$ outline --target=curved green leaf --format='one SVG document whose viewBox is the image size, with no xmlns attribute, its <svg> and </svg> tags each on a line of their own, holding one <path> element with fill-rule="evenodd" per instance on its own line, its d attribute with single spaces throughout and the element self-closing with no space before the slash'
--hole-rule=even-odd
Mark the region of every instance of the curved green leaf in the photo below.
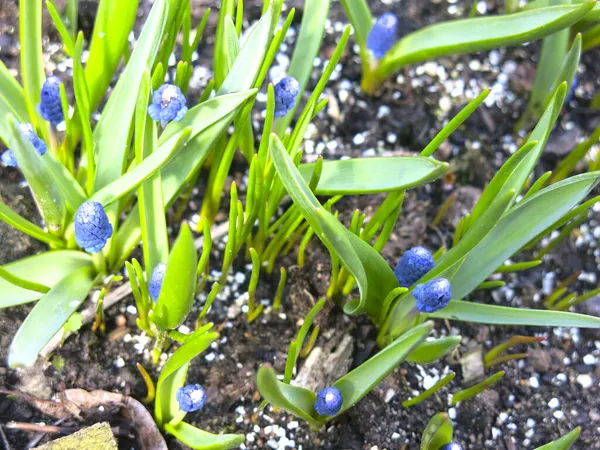
<svg viewBox="0 0 600 450">
<path fill-rule="evenodd" d="M 331 251 L 338 255 L 343 263 L 353 275 L 359 285 L 360 293 L 360 300 L 352 300 L 346 303 L 344 310 L 349 314 L 355 314 L 366 311 L 375 322 L 381 320 L 381 306 L 388 293 L 393 289 L 398 287 L 398 282 L 392 270 L 380 254 L 353 233 L 347 229 L 330 213 L 322 207 L 302 177 L 284 146 L 276 135 L 272 133 L 270 143 L 270 150 L 272 159 L 280 178 L 288 193 L 316 234 Z"/>
<path fill-rule="evenodd" d="M 61 248 L 65 246 L 65 242 L 57 237 L 45 231 L 41 228 L 16 213 L 0 200 L 0 219 L 12 227 L 44 243 Z"/>
<path fill-rule="evenodd" d="M 449 418 L 447 413 L 438 413 L 429 421 L 423 433 L 420 450 L 439 450 L 442 446 L 451 442 L 453 434 L 453 423 Z"/>
<path fill-rule="evenodd" d="M 443 56 L 481 51 L 528 42 L 550 35 L 575 23 L 584 17 L 594 6 L 595 2 L 591 1 L 581 5 L 571 6 L 556 6 L 502 16 L 493 16 L 449 21 L 425 27 L 404 37 L 391 49 L 381 61 L 379 67 L 376 71 L 379 77 L 384 78 L 402 66 Z"/>
<path fill-rule="evenodd" d="M 79 268 L 93 266 L 92 257 L 87 253 L 69 250 L 59 250 L 43 253 L 16 261 L 1 267 L 15 276 L 47 286 L 52 287 L 69 274 Z M 0 308 L 12 306 L 37 300 L 41 298 L 42 294 L 20 288 L 0 278 Z"/>
<path fill-rule="evenodd" d="M 23 81 L 24 91 L 27 101 L 29 123 L 44 129 L 44 136 L 47 136 L 48 127 L 46 123 L 42 126 L 42 120 L 37 111 L 37 106 L 40 101 L 41 90 L 45 75 L 42 42 L 42 2 L 39 0 L 19 0 L 19 24 L 20 36 L 21 76 Z"/>
<path fill-rule="evenodd" d="M 346 15 L 354 30 L 355 38 L 361 49 L 366 48 L 367 39 L 373 25 L 373 17 L 365 0 L 341 0 L 341 3 L 344 9 Z"/>
<path fill-rule="evenodd" d="M 158 425 L 161 426 L 176 416 L 180 411 L 178 403 L 176 399 L 176 391 L 184 385 L 187 372 L 190 362 L 197 356 L 209 347 L 211 343 L 219 337 L 219 334 L 215 332 L 208 332 L 197 337 L 187 342 L 174 352 L 161 371 L 157 384 L 155 406 L 155 418 Z"/>
<path fill-rule="evenodd" d="M 422 365 L 428 364 L 437 361 L 455 349 L 460 342 L 462 338 L 461 336 L 451 336 L 422 342 L 406 359 L 409 362 Z"/>
<path fill-rule="evenodd" d="M 340 390 L 343 398 L 342 408 L 337 415 L 341 414 L 353 406 L 372 390 L 375 386 L 396 368 L 406 357 L 412 353 L 417 346 L 423 342 L 433 328 L 433 322 L 426 322 L 413 328 L 398 338 L 392 343 L 380 351 L 375 355 L 334 383 L 334 386 Z"/>
<path fill-rule="evenodd" d="M 458 300 L 452 300 L 446 307 L 428 315 L 429 317 L 488 324 L 542 326 L 596 328 L 600 328 L 600 318 L 587 315 L 558 311 L 525 309 L 475 303 Z"/>
<path fill-rule="evenodd" d="M 322 173 L 315 191 L 315 195 L 346 195 L 375 193 L 409 189 L 428 183 L 441 177 L 448 169 L 448 164 L 431 158 L 418 156 L 403 157 L 359 158 L 323 162 Z M 306 182 L 310 181 L 316 163 L 300 165 L 298 169 Z"/>
<path fill-rule="evenodd" d="M 10 73 L 4 64 L 2 60 L 0 60 L 0 86 L 2 86 L 2 92 L 0 93 L 0 97 L 3 97 L 10 111 L 19 121 L 23 122 L 28 121 L 29 114 L 27 108 L 27 102 L 23 88 Z M 0 113 L 0 117 L 4 122 L 4 110 Z M 0 133 L 0 137 L 6 139 L 8 138 Z"/>
<path fill-rule="evenodd" d="M 185 422 L 181 422 L 175 426 L 168 424 L 165 425 L 165 431 L 174 435 L 177 439 L 193 449 L 200 450 L 224 450 L 236 448 L 245 441 L 244 435 L 227 434 L 219 435 L 210 433 L 197 428 Z"/>
<path fill-rule="evenodd" d="M 181 228 L 180 233 L 169 256 L 167 267 L 159 297 L 150 318 L 160 330 L 171 330 L 177 328 L 186 318 L 192 306 L 195 297 L 196 281 L 197 255 L 193 237 L 188 224 L 184 223 Z"/>
<path fill-rule="evenodd" d="M 19 329 L 12 342 L 9 350 L 8 361 L 9 366 L 13 368 L 21 366 L 30 367 L 34 365 L 37 359 L 38 355 L 55 334 L 59 332 L 68 319 L 85 299 L 90 291 L 93 283 L 93 269 L 89 267 L 82 267 L 72 272 L 60 281 L 46 294 L 40 300 L 31 311 Z"/>
<path fill-rule="evenodd" d="M 67 29 L 54 5 L 51 0 L 46 0 L 45 3 L 47 9 L 56 29 L 60 35 L 64 50 L 66 54 L 72 57 L 74 55 L 75 45 L 72 37 Z"/>
<path fill-rule="evenodd" d="M 564 436 L 559 439 L 537 448 L 536 450 L 566 450 L 570 449 L 577 440 L 581 431 L 581 427 L 578 427 L 573 430 Z"/>
</svg>

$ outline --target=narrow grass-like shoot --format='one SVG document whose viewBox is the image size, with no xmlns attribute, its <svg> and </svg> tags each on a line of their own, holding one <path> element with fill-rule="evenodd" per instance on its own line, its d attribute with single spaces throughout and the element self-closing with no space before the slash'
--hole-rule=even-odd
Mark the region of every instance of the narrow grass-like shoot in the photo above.
<svg viewBox="0 0 600 450">
<path fill-rule="evenodd" d="M 540 260 L 536 260 L 532 261 L 528 261 L 516 263 L 509 264 L 505 264 L 499 267 L 496 271 L 496 273 L 508 273 L 522 271 L 530 269 L 538 266 L 543 262 Z"/>
<path fill-rule="evenodd" d="M 546 184 L 548 180 L 552 174 L 552 171 L 548 171 L 539 177 L 533 184 L 525 194 L 523 197 L 523 201 L 524 200 L 532 196 L 541 190 Z"/>
<path fill-rule="evenodd" d="M 147 405 L 153 402 L 155 397 L 156 390 L 155 389 L 155 385 L 152 379 L 144 367 L 140 363 L 136 363 L 136 366 L 142 377 L 143 378 L 147 388 L 147 396 L 141 401 Z"/>
<path fill-rule="evenodd" d="M 248 289 L 248 315 L 247 313 L 248 322 L 250 323 L 258 317 L 262 311 L 264 306 L 263 304 L 259 304 L 257 308 L 255 305 L 255 297 L 256 289 L 260 275 L 261 263 L 260 257 L 254 248 L 250 248 L 249 251 L 251 256 L 252 264 L 252 269 L 251 276 Z"/>
<path fill-rule="evenodd" d="M 488 280 L 483 282 L 475 289 L 479 290 L 488 289 L 493 289 L 505 286 L 507 284 L 503 281 L 499 280 Z"/>
<path fill-rule="evenodd" d="M 455 202 L 458 196 L 455 192 L 448 197 L 440 207 L 432 223 L 433 226 L 439 226 L 442 220 L 446 215 L 448 211 Z"/>
<path fill-rule="evenodd" d="M 419 404 L 439 391 L 449 383 L 455 378 L 455 372 L 450 372 L 431 387 L 420 394 L 403 402 L 402 405 L 405 408 Z"/>
<path fill-rule="evenodd" d="M 458 402 L 465 401 L 484 391 L 486 389 L 501 379 L 505 375 L 505 371 L 499 371 L 488 378 L 482 382 L 475 385 L 467 389 L 462 390 L 454 394 L 451 401 L 451 406 L 455 406 Z"/>
<path fill-rule="evenodd" d="M 200 313 L 196 322 L 196 326 L 195 328 L 197 333 L 201 329 L 204 324 L 204 320 L 206 316 L 209 311 L 212 304 L 220 291 L 220 285 L 216 281 L 213 285 L 208 295 L 205 303 Z"/>
<path fill-rule="evenodd" d="M 500 354 L 519 344 L 534 344 L 539 343 L 545 340 L 545 337 L 525 336 L 519 335 L 515 335 L 510 338 L 504 342 L 498 345 L 486 353 L 483 359 L 485 367 L 489 367 L 493 362 L 499 358 Z"/>
<path fill-rule="evenodd" d="M 106 326 L 104 308 L 104 299 L 106 292 L 106 288 L 103 288 L 100 292 L 100 294 L 96 304 L 95 318 L 91 328 L 93 333 L 97 333 L 95 332 L 99 330 L 102 335 L 106 332 Z"/>
<path fill-rule="evenodd" d="M 305 347 L 301 352 L 299 356 L 301 357 L 299 358 L 306 358 L 310 353 L 314 347 L 320 331 L 320 327 L 319 326 L 315 326 L 312 331 L 308 341 Z"/>
<path fill-rule="evenodd" d="M 314 234 L 314 230 L 310 227 L 309 227 L 306 232 L 299 246 L 298 250 L 297 263 L 299 267 L 304 267 L 305 263 L 305 256 L 306 248 L 310 242 L 310 241 Z"/>
<path fill-rule="evenodd" d="M 235 254 L 237 227 L 237 221 L 238 209 L 237 205 L 238 199 L 236 182 L 232 182 L 231 186 L 230 197 L 229 223 L 228 238 L 226 245 L 223 259 L 222 272 L 219 284 L 224 286 L 227 280 L 228 273 L 234 258 Z"/>
<path fill-rule="evenodd" d="M 572 231 L 580 226 L 586 219 L 588 215 L 588 211 L 583 211 L 580 215 L 576 217 L 569 223 L 562 228 L 558 235 L 553 239 L 544 247 L 536 254 L 536 258 L 540 259 L 550 252 L 555 248 L 564 240 L 570 235 Z"/>
<path fill-rule="evenodd" d="M 287 279 L 287 272 L 283 265 L 280 269 L 280 279 L 278 285 L 273 303 L 273 309 L 277 310 L 280 309 L 281 305 L 282 298 L 286 283 Z"/>
</svg>

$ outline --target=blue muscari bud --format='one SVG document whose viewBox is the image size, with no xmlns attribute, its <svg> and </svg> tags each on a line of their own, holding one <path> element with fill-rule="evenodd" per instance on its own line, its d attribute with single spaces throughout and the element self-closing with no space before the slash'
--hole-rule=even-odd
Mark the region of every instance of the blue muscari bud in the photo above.
<svg viewBox="0 0 600 450">
<path fill-rule="evenodd" d="M 447 279 L 443 278 L 436 278 L 424 284 L 420 284 L 415 287 L 413 291 L 413 295 L 416 300 L 416 306 L 419 311 L 426 313 L 432 313 L 447 306 L 452 297 L 451 283 Z"/>
<path fill-rule="evenodd" d="M 160 121 L 163 127 L 170 121 L 180 122 L 184 117 L 188 110 L 186 106 L 186 99 L 179 87 L 169 83 L 165 83 L 157 90 L 152 94 L 152 102 L 148 107 L 148 113 L 154 121 Z"/>
<path fill-rule="evenodd" d="M 455 442 L 451 442 L 451 443 L 446 444 L 439 448 L 438 450 L 463 450 L 462 446 L 459 444 Z"/>
<path fill-rule="evenodd" d="M 289 76 L 282 79 L 274 86 L 275 108 L 274 117 L 283 117 L 296 106 L 296 99 L 299 93 L 300 88 L 299 83 L 295 78 Z"/>
<path fill-rule="evenodd" d="M 579 83 L 579 79 L 578 79 L 577 75 L 576 75 L 573 80 L 565 99 L 564 103 L 566 104 L 568 103 L 574 98 L 576 89 Z"/>
<path fill-rule="evenodd" d="M 202 408 L 206 401 L 206 392 L 199 384 L 192 384 L 179 388 L 176 393 L 176 399 L 181 410 L 187 413 L 196 411 Z"/>
<path fill-rule="evenodd" d="M 113 233 L 113 229 L 101 203 L 92 201 L 85 201 L 78 209 L 75 215 L 74 225 L 75 231 L 75 239 L 78 245 L 90 253 L 96 253 L 102 250 Z"/>
<path fill-rule="evenodd" d="M 390 48 L 392 47 L 396 40 L 396 34 L 398 19 L 393 13 L 385 13 L 376 20 L 367 37 L 367 47 L 373 54 L 376 59 L 381 59 Z"/>
<path fill-rule="evenodd" d="M 44 119 L 56 125 L 64 121 L 64 117 L 62 106 L 60 92 L 61 79 L 55 76 L 49 76 L 42 85 L 41 94 L 41 101 L 38 108 L 41 115 Z"/>
<path fill-rule="evenodd" d="M 324 389 L 319 392 L 314 406 L 315 411 L 322 416 L 335 416 L 341 409 L 343 402 L 343 398 L 341 392 L 335 387 L 331 386 Z"/>
<path fill-rule="evenodd" d="M 153 270 L 151 276 L 149 283 L 149 293 L 152 298 L 156 302 L 159 296 L 162 286 L 167 266 L 165 263 L 158 263 Z"/>
<path fill-rule="evenodd" d="M 394 270 L 394 273 L 401 287 L 408 287 L 412 285 L 416 282 L 434 267 L 435 263 L 433 257 L 429 251 L 423 247 L 418 246 L 410 249 L 402 256 Z"/>
<path fill-rule="evenodd" d="M 38 137 L 32 125 L 30 124 L 19 124 L 20 129 L 22 134 L 28 139 L 35 149 L 40 156 L 42 156 L 46 153 L 47 149 L 47 145 L 42 139 Z M 16 158 L 13 151 L 9 149 L 2 154 L 1 158 L 4 163 L 8 166 L 17 167 L 18 165 Z"/>
</svg>

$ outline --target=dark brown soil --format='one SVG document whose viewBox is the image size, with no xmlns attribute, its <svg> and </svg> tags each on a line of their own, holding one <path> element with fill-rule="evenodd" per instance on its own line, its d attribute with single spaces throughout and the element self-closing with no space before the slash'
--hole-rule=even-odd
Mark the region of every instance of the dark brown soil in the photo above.
<svg viewBox="0 0 600 450">
<path fill-rule="evenodd" d="M 455 436 L 465 449 L 525 449 L 539 446 L 580 425 L 584 429 L 574 449 L 600 449 L 600 370 L 595 362 L 600 356 L 600 332 L 591 330 L 485 326 L 442 322 L 436 323 L 436 335 L 460 334 L 464 337 L 457 351 L 444 360 L 422 368 L 404 363 L 355 407 L 317 434 L 299 420 L 268 407 L 263 413 L 256 412 L 261 399 L 255 385 L 255 372 L 265 362 L 282 374 L 288 345 L 304 316 L 317 299 L 325 294 L 329 277 L 329 256 L 315 239 L 308 248 L 306 268 L 296 268 L 294 251 L 278 262 L 291 269 L 281 311 L 268 313 L 249 326 L 237 300 L 246 292 L 250 272 L 245 261 L 237 260 L 227 291 L 215 303 L 208 316 L 222 333 L 219 341 L 192 364 L 187 380 L 204 385 L 208 394 L 207 407 L 186 419 L 207 431 L 245 434 L 247 449 L 279 448 L 348 450 L 417 449 L 426 423 L 435 413 L 448 410 L 448 394 L 461 389 L 462 369 L 459 358 L 480 346 L 486 351 L 515 334 L 544 334 L 548 340 L 532 348 L 529 359 L 501 365 L 507 375 L 487 392 L 449 411 L 455 422 Z M 360 71 L 358 55 L 347 49 L 340 71 L 325 91 L 334 107 L 320 115 L 305 148 L 308 160 L 321 153 L 329 157 L 376 155 L 386 150 L 401 154 L 422 149 L 449 118 L 466 103 L 465 92 L 473 86 L 475 94 L 497 82 L 511 63 L 516 67 L 492 104 L 481 107 L 442 147 L 435 156 L 451 161 L 452 177 L 408 193 L 397 227 L 382 255 L 393 265 L 406 249 L 419 243 L 435 250 L 452 235 L 456 216 L 471 208 L 473 198 L 515 148 L 512 125 L 526 104 L 524 98 L 533 81 L 538 44 L 440 60 L 432 67 L 414 66 L 402 70 L 403 79 L 391 78 L 377 95 L 369 98 L 359 90 Z M 134 365 L 140 361 L 157 380 L 159 369 L 151 365 L 148 358 L 149 343 L 136 327 L 132 297 L 107 311 L 107 335 L 97 337 L 86 325 L 57 352 L 66 362 L 59 371 L 49 363 L 35 375 L 5 368 L 8 345 L 31 306 L 27 305 L 0 311 L 0 388 L 24 388 L 46 395 L 67 388 L 114 390 L 140 399 L 146 395 L 145 386 Z M 544 278 L 553 272 L 560 281 L 579 269 L 596 275 L 599 256 L 593 239 L 587 239 L 582 227 L 537 269 L 506 278 L 507 286 L 494 292 L 480 291 L 471 296 L 475 301 L 534 306 Z M 566 108 L 539 167 L 539 173 L 552 169 L 565 147 L 564 135 L 575 130 L 586 136 L 599 120 L 586 109 L 592 92 L 600 86 L 598 51 L 583 56 L 580 89 Z M 348 317 L 330 304 L 319 318 L 322 331 L 316 346 L 331 346 L 344 334 L 351 334 L 355 343 L 351 364 L 354 368 L 375 351 L 375 331 L 364 317 Z M 472 1 L 428 2 L 405 0 L 387 8 L 399 14 L 406 30 L 468 14 Z M 3 396 L 0 400 L 0 421 L 12 449 L 24 449 L 33 434 L 5 428 L 6 421 L 53 422 L 19 400 Z M 0 189 L 5 203 L 31 220 L 40 220 L 18 170 L 0 168 Z M 0 223 L 0 264 L 42 251 L 43 246 Z M 448 369 L 458 373 L 450 387 L 420 405 L 405 410 L 400 404 Z M 336 207 L 346 223 L 356 208 L 366 212 L 377 207 L 383 196 L 345 197 Z M 19 32 L 14 29 L 3 35 L 0 55 L 8 67 L 18 68 L 18 53 L 12 51 Z M 111 410 L 102 417 L 121 429 L 120 445 L 122 449 L 136 448 L 134 432 Z M 458 204 L 437 230 L 428 225 L 451 192 L 460 192 Z M 273 299 L 278 276 L 262 276 L 257 299 Z M 328 29 L 321 55 L 325 60 L 332 50 L 339 32 Z M 211 39 L 199 49 L 199 64 L 211 65 Z M 17 9 L 0 2 L 0 15 L 16 22 Z M 592 212 L 587 222 L 587 236 L 600 225 L 600 212 Z M 596 298 L 579 310 L 600 316 L 600 302 Z M 194 1 L 193 11 L 196 18 L 216 2 Z M 195 195 L 183 217 L 196 214 L 202 199 Z M 332 27 L 346 20 L 336 3 L 332 12 Z M 231 176 L 240 179 L 247 167 L 236 161 Z M 579 291 L 594 289 L 596 282 L 579 281 L 575 287 Z M 457 79 L 466 81 L 463 93 L 451 97 Z M 489 13 L 499 12 L 501 1 L 487 1 Z M 169 449 L 184 449 L 183 445 L 168 436 Z M 212 269 L 221 268 L 217 244 Z M 248 6 L 250 17 L 256 17 L 260 10 L 254 5 Z M 190 100 L 198 96 L 202 86 L 190 89 Z M 384 12 L 384 5 L 372 1 L 376 13 Z M 581 375 L 591 377 L 591 385 L 585 387 Z M 447 96 L 451 108 L 441 108 Z M 197 305 L 189 318 L 194 317 L 202 305 Z M 452 5 L 458 7 L 458 15 L 450 13 Z M 82 16 L 90 14 L 88 7 L 82 7 Z M 302 7 L 303 2 L 293 1 L 291 6 Z M 83 24 L 93 23 L 87 15 Z"/>
</svg>

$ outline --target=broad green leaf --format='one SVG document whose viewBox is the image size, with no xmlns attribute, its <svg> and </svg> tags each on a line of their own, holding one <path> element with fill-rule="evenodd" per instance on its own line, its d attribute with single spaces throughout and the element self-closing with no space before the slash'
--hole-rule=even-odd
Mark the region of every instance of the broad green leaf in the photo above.
<svg viewBox="0 0 600 450">
<path fill-rule="evenodd" d="M 582 428 L 578 427 L 573 430 L 559 439 L 537 448 L 536 450 L 566 450 L 570 449 L 577 440 Z"/>
<path fill-rule="evenodd" d="M 471 250 L 452 281 L 453 298 L 464 298 L 511 256 L 539 233 L 558 220 L 583 200 L 598 182 L 600 176 L 600 172 L 593 172 L 572 177 L 547 187 L 536 194 L 522 201 L 504 215 L 493 229 Z"/>
<path fill-rule="evenodd" d="M 44 347 L 62 327 L 85 299 L 90 291 L 93 283 L 93 270 L 90 266 L 77 269 L 69 274 L 55 285 L 48 293 L 43 296 L 31 311 L 19 329 L 13 340 L 9 350 L 8 361 L 9 366 L 13 368 L 22 366 L 29 367 L 34 365 L 40 352 Z"/>
<path fill-rule="evenodd" d="M 304 217 L 329 250 L 337 254 L 356 280 L 360 290 L 360 300 L 352 300 L 346 303 L 344 310 L 349 314 L 368 313 L 375 322 L 380 320 L 382 302 L 391 290 L 398 287 L 398 282 L 392 270 L 380 254 L 357 236 L 344 227 L 333 215 L 322 207 L 302 177 L 284 146 L 276 135 L 272 133 L 270 143 L 271 157 L 282 182 L 291 198 L 300 209 Z"/>
<path fill-rule="evenodd" d="M 192 306 L 195 297 L 196 281 L 197 255 L 193 237 L 188 224 L 184 223 L 181 228 L 180 233 L 169 256 L 167 267 L 160 294 L 150 319 L 162 330 L 169 330 L 177 328 L 186 318 Z"/>
<path fill-rule="evenodd" d="M 60 234 L 63 230 L 67 211 L 64 197 L 47 172 L 45 164 L 45 156 L 40 156 L 31 143 L 22 133 L 19 126 L 14 120 L 12 116 L 9 116 L 8 120 L 10 131 L 9 138 L 10 146 L 14 153 L 19 166 L 29 185 L 39 209 L 51 233 L 56 234 Z M 51 151 L 48 149 L 47 154 Z"/>
<path fill-rule="evenodd" d="M 10 73 L 2 61 L 0 59 L 0 86 L 2 86 L 2 91 L 0 95 L 10 110 L 9 112 L 13 114 L 19 121 L 24 122 L 28 121 L 29 116 L 27 106 L 27 101 L 22 87 Z M 0 110 L 0 118 L 3 122 L 5 115 L 4 111 Z M 7 139 L 1 132 L 2 130 L 0 127 L 0 137 Z"/>
<path fill-rule="evenodd" d="M 442 446 L 451 442 L 453 433 L 453 425 L 452 420 L 450 420 L 447 413 L 438 413 L 429 421 L 423 433 L 420 448 L 420 450 L 439 450 Z"/>
<path fill-rule="evenodd" d="M 550 35 L 575 23 L 584 17 L 593 7 L 596 2 L 592 1 L 580 5 L 570 6 L 555 6 L 503 16 L 494 16 L 448 21 L 425 27 L 402 38 L 386 55 L 381 61 L 376 74 L 383 79 L 402 66 L 443 56 L 481 51 L 528 42 Z"/>
<path fill-rule="evenodd" d="M 43 253 L 16 261 L 1 267 L 16 276 L 47 286 L 52 287 L 77 269 L 84 267 L 89 268 L 93 267 L 92 258 L 88 253 L 69 250 L 58 250 Z M 42 294 L 20 288 L 0 278 L 0 309 L 41 299 Z"/>
<path fill-rule="evenodd" d="M 448 164 L 431 158 L 417 156 L 405 157 L 359 158 L 324 162 L 320 179 L 315 191 L 315 195 L 342 195 L 363 194 L 404 190 L 426 184 L 439 178 L 448 171 Z M 300 165 L 298 169 L 306 182 L 310 181 L 315 165 L 315 163 Z"/>
<path fill-rule="evenodd" d="M 367 39 L 373 25 L 374 20 L 367 3 L 365 0 L 340 0 L 350 24 L 353 26 L 355 38 L 361 49 L 366 48 Z"/>
<path fill-rule="evenodd" d="M 10 208 L 0 199 L 0 219 L 12 227 L 36 239 L 49 245 L 52 245 L 60 248 L 65 246 L 65 242 L 52 234 L 48 233 L 38 226 L 19 215 Z"/>
<path fill-rule="evenodd" d="M 314 404 L 316 400 L 316 395 L 311 391 L 301 387 L 288 384 L 279 381 L 275 372 L 271 366 L 261 366 L 257 373 L 257 387 L 263 397 L 270 403 L 308 422 L 314 428 L 320 429 L 321 425 L 316 416 L 314 409 Z"/>
<path fill-rule="evenodd" d="M 325 23 L 327 19 L 330 7 L 331 0 L 306 0 L 304 3 L 303 14 L 303 18 L 298 35 L 296 39 L 296 46 L 290 64 L 287 75 L 295 78 L 299 83 L 300 89 L 297 98 L 296 106 L 283 117 L 277 120 L 276 131 L 277 135 L 283 135 L 292 119 L 297 108 L 301 101 L 303 93 L 306 87 L 313 69 L 311 62 L 315 60 L 320 50 L 324 32 L 326 27 Z M 369 20 L 370 15 L 366 20 Z"/>
<path fill-rule="evenodd" d="M 99 190 L 118 178 L 123 172 L 127 158 L 131 133 L 130 128 L 136 103 L 138 90 L 145 70 L 151 68 L 160 43 L 164 28 L 168 9 L 166 0 L 157 0 L 154 4 L 145 24 L 133 53 L 110 98 L 94 131 L 94 138 L 98 163 L 95 181 L 95 191 Z"/>
<path fill-rule="evenodd" d="M 427 322 L 413 328 L 398 338 L 392 343 L 383 349 L 356 368 L 335 382 L 334 386 L 340 390 L 343 398 L 343 403 L 338 415 L 343 413 L 357 403 L 388 375 L 395 369 L 425 340 L 433 328 L 433 322 Z"/>
<path fill-rule="evenodd" d="M 175 436 L 177 439 L 193 449 L 200 450 L 224 450 L 237 448 L 245 441 L 245 437 L 242 435 L 227 434 L 219 435 L 210 433 L 197 428 L 185 422 L 181 422 L 175 426 L 169 424 L 165 424 L 165 431 Z"/>
<path fill-rule="evenodd" d="M 560 311 L 540 310 L 499 306 L 456 300 L 452 300 L 447 307 L 427 315 L 430 317 L 469 322 L 502 325 L 514 325 L 566 327 L 600 328 L 600 318 L 581 314 Z"/>
<path fill-rule="evenodd" d="M 128 39 L 135 21 L 139 0 L 100 0 L 94 24 L 94 28 L 85 73 L 85 77 L 89 88 L 90 102 L 90 109 L 93 113 L 104 96 L 121 59 L 128 45 Z M 138 59 L 138 70 L 141 70 L 142 64 Z M 131 83 L 128 87 L 137 86 L 137 84 Z M 160 34 L 158 30 L 156 38 L 160 39 Z M 125 121 L 120 126 L 125 128 Z M 150 15 L 147 22 L 150 22 Z"/>
<path fill-rule="evenodd" d="M 434 362 L 442 358 L 455 349 L 460 342 L 462 338 L 461 336 L 451 336 L 422 342 L 406 359 L 409 362 L 422 365 Z"/>
<path fill-rule="evenodd" d="M 99 202 L 107 206 L 120 199 L 133 190 L 158 171 L 186 145 L 191 134 L 191 128 L 186 128 L 179 134 L 174 146 L 170 148 L 163 146 L 146 158 L 138 165 L 114 181 L 99 190 L 92 196 L 91 200 Z"/>
<path fill-rule="evenodd" d="M 86 194 L 81 186 L 65 166 L 59 162 L 51 151 L 48 151 L 43 158 L 47 175 L 52 178 L 53 182 L 56 186 L 65 200 L 69 208 L 74 212 L 87 198 Z"/>
<path fill-rule="evenodd" d="M 183 345 L 173 353 L 161 371 L 157 384 L 155 406 L 155 418 L 159 427 L 177 415 L 180 410 L 176 398 L 176 391 L 184 385 L 188 367 L 191 361 L 210 346 L 210 344 L 218 338 L 219 334 L 215 332 L 208 332 L 193 339 Z"/>
</svg>

